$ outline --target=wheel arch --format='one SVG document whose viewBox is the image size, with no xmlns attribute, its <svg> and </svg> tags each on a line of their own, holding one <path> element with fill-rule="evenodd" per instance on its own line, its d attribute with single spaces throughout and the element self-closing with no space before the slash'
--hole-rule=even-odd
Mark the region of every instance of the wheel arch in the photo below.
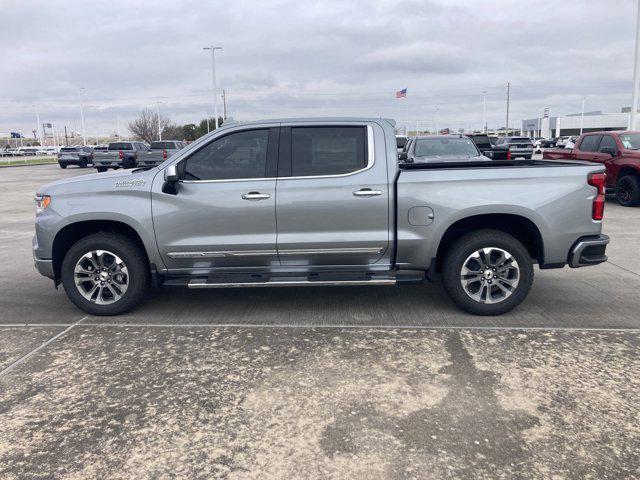
<svg viewBox="0 0 640 480">
<path fill-rule="evenodd" d="M 616 181 L 623 177 L 624 176 L 628 175 L 632 175 L 640 177 L 640 171 L 637 167 L 628 165 L 622 167 L 619 171 L 617 176 Z"/>
<path fill-rule="evenodd" d="M 93 234 L 103 232 L 117 233 L 131 239 L 140 249 L 149 262 L 149 255 L 142 238 L 135 228 L 124 222 L 116 220 L 82 220 L 66 225 L 57 232 L 52 245 L 52 258 L 54 274 L 54 281 L 58 284 L 60 280 L 62 263 L 66 254 L 73 244 L 81 239 Z"/>
<path fill-rule="evenodd" d="M 501 231 L 513 236 L 523 244 L 533 259 L 544 266 L 544 242 L 540 230 L 536 224 L 528 218 L 518 214 L 496 213 L 488 213 L 469 216 L 458 220 L 449 226 L 440 239 L 435 259 L 436 272 L 441 270 L 441 263 L 448 250 L 457 239 L 472 231 L 490 229 Z"/>
</svg>

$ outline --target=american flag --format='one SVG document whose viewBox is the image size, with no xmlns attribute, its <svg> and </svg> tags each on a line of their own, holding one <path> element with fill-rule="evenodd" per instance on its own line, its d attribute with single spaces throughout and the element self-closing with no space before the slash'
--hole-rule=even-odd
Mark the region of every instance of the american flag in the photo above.
<svg viewBox="0 0 640 480">
<path fill-rule="evenodd" d="M 396 98 L 406 98 L 407 96 L 407 88 L 404 88 L 404 89 L 396 91 L 396 95 L 395 93 Z"/>
</svg>

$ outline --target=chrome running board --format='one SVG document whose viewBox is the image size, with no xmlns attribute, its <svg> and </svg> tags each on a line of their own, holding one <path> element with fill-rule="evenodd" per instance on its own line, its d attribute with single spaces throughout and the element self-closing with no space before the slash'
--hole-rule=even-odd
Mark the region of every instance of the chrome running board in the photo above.
<svg viewBox="0 0 640 480">
<path fill-rule="evenodd" d="M 346 278 L 338 279 L 310 279 L 307 277 L 283 277 L 261 278 L 231 281 L 223 281 L 219 278 L 197 278 L 190 280 L 187 286 L 192 289 L 211 288 L 238 288 L 261 287 L 278 287 L 301 286 L 340 286 L 385 285 L 396 285 L 396 277 L 382 276 L 379 278 L 361 278 L 350 279 Z"/>
</svg>

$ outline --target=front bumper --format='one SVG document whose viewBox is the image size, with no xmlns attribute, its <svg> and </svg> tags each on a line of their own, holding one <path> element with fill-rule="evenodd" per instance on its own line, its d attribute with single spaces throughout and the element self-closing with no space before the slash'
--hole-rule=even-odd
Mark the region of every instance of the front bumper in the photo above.
<svg viewBox="0 0 640 480">
<path fill-rule="evenodd" d="M 571 249 L 569 256 L 569 267 L 576 268 L 586 266 L 596 265 L 607 261 L 607 257 L 605 254 L 606 247 L 610 240 L 607 235 L 599 234 L 601 235 L 582 237 L 576 241 Z"/>
<path fill-rule="evenodd" d="M 49 278 L 54 279 L 55 275 L 53 265 L 53 259 L 43 259 L 38 257 L 38 254 L 43 254 L 39 247 L 37 235 L 34 235 L 32 241 L 32 249 L 34 260 L 35 267 L 40 274 L 44 276 Z"/>
</svg>

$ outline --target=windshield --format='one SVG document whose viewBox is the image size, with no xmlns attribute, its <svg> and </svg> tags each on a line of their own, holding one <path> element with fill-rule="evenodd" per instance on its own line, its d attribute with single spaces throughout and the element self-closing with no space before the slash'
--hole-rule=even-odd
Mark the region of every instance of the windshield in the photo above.
<svg viewBox="0 0 640 480">
<path fill-rule="evenodd" d="M 444 156 L 478 156 L 478 152 L 472 141 L 468 138 L 450 137 L 452 138 L 430 138 L 418 139 L 416 142 L 415 155 L 419 157 Z"/>
<path fill-rule="evenodd" d="M 619 138 L 624 147 L 627 149 L 637 150 L 640 149 L 640 133 L 635 133 L 633 134 L 619 134 Z"/>
</svg>

